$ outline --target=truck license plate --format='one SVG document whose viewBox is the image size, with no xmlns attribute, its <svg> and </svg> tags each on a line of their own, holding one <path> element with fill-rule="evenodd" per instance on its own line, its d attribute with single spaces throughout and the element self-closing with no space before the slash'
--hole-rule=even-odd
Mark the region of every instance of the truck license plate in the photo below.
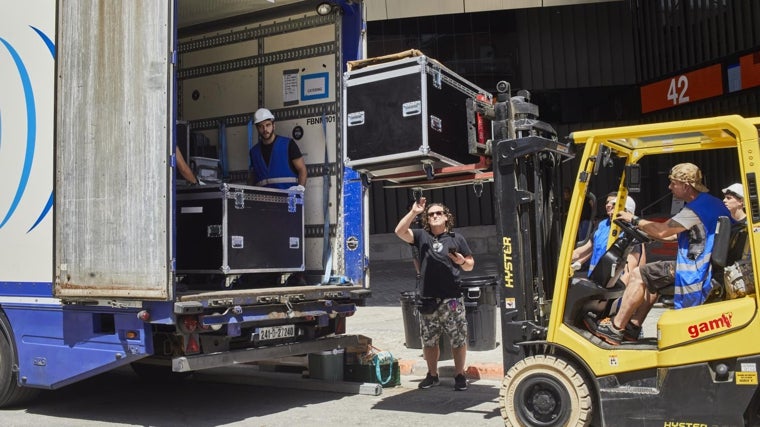
<svg viewBox="0 0 760 427">
<path fill-rule="evenodd" d="M 283 325 L 281 326 L 264 327 L 256 329 L 258 336 L 258 341 L 265 341 L 281 339 L 287 338 L 291 338 L 295 336 L 295 325 Z"/>
</svg>

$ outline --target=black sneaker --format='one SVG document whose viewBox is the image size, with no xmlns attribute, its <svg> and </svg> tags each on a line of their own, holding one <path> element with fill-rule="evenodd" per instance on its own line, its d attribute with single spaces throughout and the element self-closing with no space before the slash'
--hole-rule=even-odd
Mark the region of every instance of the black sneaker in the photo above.
<svg viewBox="0 0 760 427">
<path fill-rule="evenodd" d="M 466 378 L 463 374 L 459 374 L 454 378 L 455 382 L 455 387 L 453 388 L 457 391 L 462 391 L 467 390 L 467 382 Z"/>
<path fill-rule="evenodd" d="M 623 340 L 633 342 L 638 341 L 641 333 L 641 326 L 637 326 L 633 324 L 629 321 L 623 331 Z"/>
<path fill-rule="evenodd" d="M 600 338 L 606 342 L 612 345 L 620 345 L 623 339 L 623 330 L 617 329 L 614 325 L 610 317 L 600 320 L 592 332 L 596 336 Z"/>
<path fill-rule="evenodd" d="M 433 386 L 437 386 L 441 383 L 438 376 L 433 376 L 428 372 L 425 378 L 419 383 L 418 388 L 423 389 L 427 389 Z"/>
<path fill-rule="evenodd" d="M 592 333 L 596 331 L 597 324 L 599 320 L 595 314 L 590 312 L 587 312 L 583 317 L 583 323 L 586 328 Z"/>
</svg>

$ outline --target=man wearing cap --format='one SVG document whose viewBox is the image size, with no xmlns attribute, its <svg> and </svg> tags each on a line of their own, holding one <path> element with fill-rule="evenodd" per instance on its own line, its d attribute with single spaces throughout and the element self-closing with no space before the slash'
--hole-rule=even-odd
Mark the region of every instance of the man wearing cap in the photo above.
<svg viewBox="0 0 760 427">
<path fill-rule="evenodd" d="M 618 218 L 631 223 L 653 238 L 664 241 L 678 239 L 678 249 L 675 261 L 660 261 L 643 265 L 634 269 L 624 292 L 620 308 L 615 316 L 603 319 L 596 324 L 586 325 L 592 333 L 610 344 L 619 345 L 623 340 L 635 341 L 638 337 L 623 331 L 639 329 L 662 289 L 674 285 L 674 301 L 676 309 L 696 306 L 703 303 L 711 290 L 711 267 L 710 260 L 717 221 L 720 216 L 730 216 L 729 211 L 720 199 L 710 195 L 702 180 L 702 173 L 696 165 L 688 163 L 674 165 L 669 174 L 670 183 L 668 188 L 676 198 L 684 200 L 685 204 L 681 211 L 667 221 L 662 223 L 641 219 L 629 212 L 618 212 Z"/>
<path fill-rule="evenodd" d="M 254 121 L 259 137 L 259 142 L 251 148 L 249 154 L 250 165 L 248 183 L 252 185 L 274 188 L 285 189 L 296 188 L 302 191 L 307 179 L 307 170 L 303 156 L 298 146 L 292 139 L 275 134 L 274 116 L 267 108 L 259 108 L 254 115 Z"/>
</svg>

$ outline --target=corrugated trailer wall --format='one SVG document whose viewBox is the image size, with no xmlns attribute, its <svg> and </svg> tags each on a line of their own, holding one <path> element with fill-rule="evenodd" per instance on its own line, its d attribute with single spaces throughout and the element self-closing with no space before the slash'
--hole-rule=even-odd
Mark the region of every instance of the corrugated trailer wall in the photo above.
<svg viewBox="0 0 760 427">
<path fill-rule="evenodd" d="M 304 157 L 309 175 L 304 206 L 306 269 L 320 270 L 324 241 L 324 222 L 328 222 L 331 236 L 335 235 L 343 186 L 340 155 L 342 148 L 338 131 L 340 77 L 342 66 L 339 35 L 341 30 L 339 14 L 319 16 L 312 5 L 304 4 L 277 9 L 266 15 L 244 15 L 181 30 L 179 36 L 180 67 L 178 71 L 179 101 L 179 118 L 189 122 L 192 130 L 203 134 L 226 162 L 229 182 L 241 184 L 246 182 L 249 159 L 249 143 L 256 143 L 258 136 L 252 122 L 254 111 L 265 106 L 275 114 L 275 132 L 296 141 Z M 326 220 L 323 196 L 325 156 L 330 160 L 326 166 L 330 177 L 328 216 Z M 306 94 L 306 85 L 310 85 L 315 94 Z"/>
</svg>

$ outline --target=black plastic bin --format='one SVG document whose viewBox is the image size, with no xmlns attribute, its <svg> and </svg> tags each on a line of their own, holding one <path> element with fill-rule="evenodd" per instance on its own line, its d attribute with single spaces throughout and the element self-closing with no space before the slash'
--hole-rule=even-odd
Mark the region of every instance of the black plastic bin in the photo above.
<svg viewBox="0 0 760 427">
<path fill-rule="evenodd" d="M 402 316 L 404 324 L 405 340 L 405 347 L 412 349 L 422 349 L 420 330 L 420 320 L 419 313 L 415 304 L 416 291 L 408 291 L 403 293 L 402 291 L 400 299 L 402 311 Z"/>
<path fill-rule="evenodd" d="M 498 286 L 494 276 L 481 276 L 481 277 L 462 278 L 460 285 L 464 300 L 468 325 L 468 350 L 479 351 L 493 350 L 497 346 L 496 337 L 496 328 L 498 300 Z"/>
<path fill-rule="evenodd" d="M 402 311 L 402 316 L 404 324 L 405 340 L 405 346 L 410 349 L 422 349 L 420 329 L 421 325 L 420 316 L 415 301 L 417 293 L 414 291 L 407 291 L 401 293 L 400 299 Z M 442 335 L 439 340 L 439 361 L 451 360 L 453 358 L 450 338 L 446 335 Z"/>
</svg>

